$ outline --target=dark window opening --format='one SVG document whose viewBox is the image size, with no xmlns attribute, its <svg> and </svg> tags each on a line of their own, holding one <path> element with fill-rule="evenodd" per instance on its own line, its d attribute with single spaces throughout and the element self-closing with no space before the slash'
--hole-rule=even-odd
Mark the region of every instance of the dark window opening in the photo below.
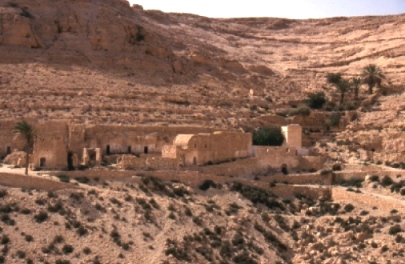
<svg viewBox="0 0 405 264">
<path fill-rule="evenodd" d="M 129 154 L 133 152 L 132 151 L 131 146 L 128 146 L 127 151 Z"/>
<path fill-rule="evenodd" d="M 43 168 L 41 167 L 46 167 L 46 160 L 43 156 L 41 159 L 40 157 L 40 167 Z"/>
<path fill-rule="evenodd" d="M 74 170 L 73 161 L 73 154 L 72 152 L 68 152 L 67 160 L 68 170 Z"/>
<path fill-rule="evenodd" d="M 144 154 L 148 154 L 148 147 L 146 145 L 144 148 Z"/>
<path fill-rule="evenodd" d="M 285 175 L 289 174 L 288 173 L 288 169 L 286 164 L 283 164 L 281 170 L 281 172 Z"/>
<path fill-rule="evenodd" d="M 110 155 L 110 145 L 107 145 L 106 148 L 106 155 Z"/>
<path fill-rule="evenodd" d="M 10 154 L 11 154 L 11 147 L 9 146 L 7 146 L 7 150 L 6 151 L 7 155 Z"/>
</svg>

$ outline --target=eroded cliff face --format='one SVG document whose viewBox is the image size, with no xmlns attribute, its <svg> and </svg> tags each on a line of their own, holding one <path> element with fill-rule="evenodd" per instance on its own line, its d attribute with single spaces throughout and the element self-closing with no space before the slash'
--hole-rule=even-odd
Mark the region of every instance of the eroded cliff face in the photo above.
<svg viewBox="0 0 405 264">
<path fill-rule="evenodd" d="M 170 70 L 175 57 L 170 48 L 162 41 L 161 37 L 145 29 L 139 21 L 138 15 L 129 5 L 128 1 L 46 1 L 22 1 L 18 0 L 0 4 L 0 50 L 2 54 L 0 62 L 17 62 L 26 61 L 47 62 L 67 64 L 92 64 L 107 67 L 117 67 L 122 66 L 147 70 Z"/>
</svg>

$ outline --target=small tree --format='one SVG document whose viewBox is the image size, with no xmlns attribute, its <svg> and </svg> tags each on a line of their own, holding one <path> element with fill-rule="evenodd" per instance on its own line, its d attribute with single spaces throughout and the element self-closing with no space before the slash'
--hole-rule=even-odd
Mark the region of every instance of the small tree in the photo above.
<svg viewBox="0 0 405 264">
<path fill-rule="evenodd" d="M 384 78 L 385 80 L 385 76 L 380 68 L 374 64 L 370 64 L 363 68 L 361 75 L 361 76 L 363 80 L 363 83 L 367 84 L 369 88 L 368 90 L 369 94 L 373 94 L 373 88 L 376 84 L 379 87 L 381 87 L 381 83 Z"/>
<path fill-rule="evenodd" d="M 316 93 L 312 93 L 308 94 L 307 98 L 307 102 L 306 102 L 309 107 L 313 109 L 321 109 L 326 102 L 327 101 L 325 96 L 324 92 L 318 92 Z"/>
<path fill-rule="evenodd" d="M 255 145 L 270 146 L 281 146 L 284 141 L 284 136 L 282 132 L 280 127 L 264 127 L 257 130 L 253 131 L 252 135 L 253 139 L 253 144 Z"/>
<path fill-rule="evenodd" d="M 362 83 L 362 81 L 360 77 L 354 77 L 350 79 L 350 85 L 352 90 L 353 88 L 354 93 L 354 97 L 356 101 L 358 100 L 359 90 L 360 87 Z"/>
<path fill-rule="evenodd" d="M 341 73 L 328 73 L 327 76 L 327 82 L 335 87 L 340 93 L 341 94 L 340 99 L 340 105 L 344 104 L 343 103 L 345 94 L 349 91 L 351 87 L 349 81 L 343 78 Z"/>
<path fill-rule="evenodd" d="M 30 153 L 32 153 L 34 142 L 35 132 L 33 127 L 27 122 L 23 120 L 17 122 L 12 131 L 16 136 L 16 137 L 24 142 L 24 146 L 23 148 L 26 153 L 25 168 L 25 175 L 28 175 L 29 157 Z"/>
</svg>

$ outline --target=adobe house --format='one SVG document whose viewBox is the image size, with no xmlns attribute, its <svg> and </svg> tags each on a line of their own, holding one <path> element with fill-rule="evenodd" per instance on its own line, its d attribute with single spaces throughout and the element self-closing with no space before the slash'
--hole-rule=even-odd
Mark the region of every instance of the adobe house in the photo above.
<svg viewBox="0 0 405 264">
<path fill-rule="evenodd" d="M 165 158 L 179 159 L 179 162 L 184 166 L 212 164 L 229 161 L 242 158 L 250 157 L 252 154 L 252 137 L 251 133 L 246 133 L 227 131 L 223 131 L 219 132 L 194 134 L 181 134 L 177 135 L 173 142 L 173 145 L 167 145 L 162 148 L 162 157 Z"/>
</svg>

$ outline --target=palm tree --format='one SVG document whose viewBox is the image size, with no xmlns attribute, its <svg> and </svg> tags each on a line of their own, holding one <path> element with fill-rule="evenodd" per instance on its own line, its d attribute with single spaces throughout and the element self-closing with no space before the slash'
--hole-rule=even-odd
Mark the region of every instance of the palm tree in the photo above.
<svg viewBox="0 0 405 264">
<path fill-rule="evenodd" d="M 344 100 L 345 93 L 350 90 L 351 87 L 349 81 L 343 78 L 341 73 L 328 73 L 327 76 L 327 82 L 332 85 L 340 92 L 341 96 L 340 101 L 340 105 L 342 105 Z"/>
<path fill-rule="evenodd" d="M 362 83 L 362 81 L 360 77 L 354 77 L 350 79 L 350 85 L 352 90 L 353 88 L 354 92 L 354 96 L 356 101 L 358 100 L 359 89 Z"/>
<path fill-rule="evenodd" d="M 374 64 L 370 64 L 366 66 L 365 66 L 362 71 L 361 76 L 363 78 L 363 82 L 367 84 L 369 88 L 369 94 L 373 94 L 373 88 L 376 84 L 379 88 L 381 85 L 382 80 L 385 79 L 385 76 L 380 68 Z"/>
<path fill-rule="evenodd" d="M 328 73 L 327 76 L 327 81 L 329 84 L 336 85 L 342 80 L 342 74 L 340 73 Z"/>
<path fill-rule="evenodd" d="M 345 93 L 349 91 L 351 88 L 350 82 L 347 80 L 343 79 L 336 85 L 335 86 L 340 93 L 341 93 L 340 104 L 341 105 L 343 104 Z"/>
<path fill-rule="evenodd" d="M 32 152 L 33 148 L 35 133 L 34 128 L 27 122 L 23 120 L 17 122 L 12 131 L 18 138 L 24 141 L 24 149 L 26 152 L 26 160 L 25 175 L 28 175 L 29 157 L 30 153 Z"/>
</svg>

